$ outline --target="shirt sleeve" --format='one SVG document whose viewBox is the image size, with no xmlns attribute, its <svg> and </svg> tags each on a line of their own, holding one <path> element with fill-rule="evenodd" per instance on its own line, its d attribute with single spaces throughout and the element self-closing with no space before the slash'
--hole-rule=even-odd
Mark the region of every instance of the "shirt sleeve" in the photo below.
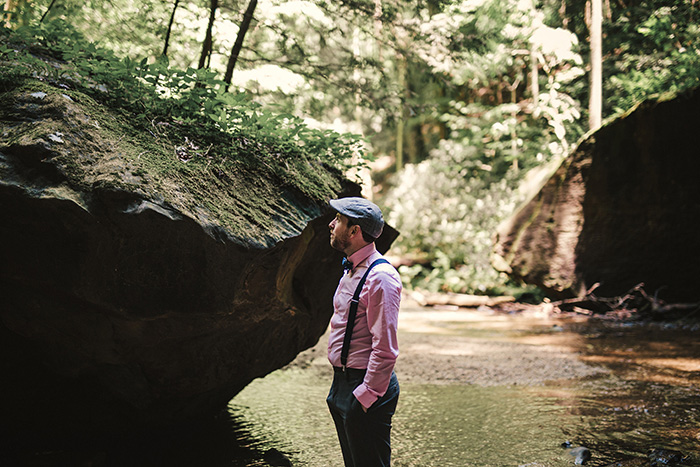
<svg viewBox="0 0 700 467">
<path fill-rule="evenodd" d="M 378 268 L 373 270 L 368 278 L 368 292 L 366 313 L 368 326 L 372 339 L 371 350 L 364 381 L 352 392 L 365 409 L 370 407 L 375 401 L 386 393 L 399 351 L 398 347 L 397 330 L 398 317 L 402 286 L 397 272 L 392 268 L 391 272 Z"/>
</svg>

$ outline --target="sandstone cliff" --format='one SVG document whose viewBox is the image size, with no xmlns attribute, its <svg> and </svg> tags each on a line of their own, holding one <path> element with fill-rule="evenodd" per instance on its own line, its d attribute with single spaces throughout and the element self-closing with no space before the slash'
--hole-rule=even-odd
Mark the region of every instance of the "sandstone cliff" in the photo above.
<svg viewBox="0 0 700 467">
<path fill-rule="evenodd" d="M 317 163 L 305 173 L 280 174 L 243 165 L 217 166 L 187 135 L 187 126 L 160 132 L 157 122 L 151 131 L 140 133 L 129 128 L 129 117 L 106 110 L 84 95 L 33 83 L 0 96 L 0 340 L 1 354 L 0 425 L 5 436 L 73 434 L 93 431 L 114 432 L 181 423 L 212 415 L 248 383 L 290 362 L 298 352 L 315 344 L 324 332 L 332 312 L 331 297 L 341 273 L 340 255 L 328 246 L 329 197 L 358 194 L 360 188 Z M 397 234 L 389 227 L 379 243 L 384 250 Z M 292 183 L 284 177 L 305 177 L 302 183 Z M 207 170 L 189 170 L 196 163 Z"/>
<path fill-rule="evenodd" d="M 538 285 L 555 297 L 579 296 L 598 283 L 597 296 L 618 296 L 643 282 L 647 292 L 669 301 L 700 302 L 700 269 L 696 266 L 700 255 L 700 237 L 697 232 L 700 215 L 699 151 L 700 145 L 700 89 L 676 96 L 664 96 L 641 103 L 625 115 L 606 124 L 596 132 L 589 134 L 563 163 L 539 192 L 508 222 L 500 229 L 496 242 L 496 252 L 501 269 L 528 283 Z"/>
</svg>

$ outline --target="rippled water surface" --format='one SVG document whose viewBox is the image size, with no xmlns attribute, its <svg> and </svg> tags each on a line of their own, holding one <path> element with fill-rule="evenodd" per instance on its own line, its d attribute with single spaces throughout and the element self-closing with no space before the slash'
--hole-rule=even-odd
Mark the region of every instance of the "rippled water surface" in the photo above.
<svg viewBox="0 0 700 467">
<path fill-rule="evenodd" d="M 443 332 L 445 336 L 456 336 L 489 348 L 490 343 L 518 340 L 516 352 L 534 352 L 549 341 L 575 343 L 574 359 L 605 371 L 527 385 L 513 383 L 488 386 L 401 379 L 401 394 L 392 432 L 393 466 L 561 467 L 574 465 L 574 460 L 561 445 L 566 441 L 588 447 L 594 455 L 588 466 L 603 466 L 645 457 L 651 448 L 675 449 L 689 456 L 682 465 L 700 467 L 700 342 L 693 327 L 596 326 L 561 323 L 527 326 L 489 317 L 490 322 L 447 322 L 416 329 L 405 341 L 425 346 L 424 333 Z M 59 465 L 204 467 L 289 465 L 313 467 L 342 467 L 340 450 L 325 400 L 332 376 L 320 349 L 308 363 L 288 367 L 255 381 L 231 401 L 227 410 L 215 422 L 199 428 L 183 439 L 154 433 L 135 444 L 101 448 L 36 452 L 23 458 L 25 466 Z M 479 358 L 470 346 L 471 355 L 459 354 L 451 341 L 441 349 L 456 361 Z"/>
<path fill-rule="evenodd" d="M 674 448 L 698 456 L 700 416 L 698 412 L 698 390 L 641 383 L 633 384 L 607 377 L 601 380 L 583 382 L 580 387 L 559 384 L 536 387 L 488 387 L 448 385 L 403 385 L 399 408 L 394 419 L 393 444 L 394 466 L 515 466 L 523 465 L 562 466 L 573 465 L 574 460 L 560 444 L 570 439 L 575 445 L 585 445 L 594 451 L 594 458 L 587 465 L 601 465 L 642 456 L 652 447 Z M 334 429 L 325 406 L 325 384 L 297 369 L 276 373 L 252 384 L 232 402 L 229 409 L 254 427 L 250 433 L 265 445 L 282 451 L 297 465 L 313 467 L 342 465 Z M 698 465 L 692 459 L 684 465 Z"/>
<path fill-rule="evenodd" d="M 393 466 L 574 466 L 574 459 L 561 445 L 566 441 L 589 448 L 594 456 L 586 465 L 601 466 L 646 457 L 651 448 L 677 449 L 688 456 L 682 465 L 700 466 L 700 354 L 695 331 L 680 328 L 616 326 L 611 329 L 578 329 L 576 335 L 584 337 L 580 346 L 581 358 L 590 365 L 605 367 L 604 372 L 579 378 L 558 380 L 536 385 L 522 386 L 515 384 L 487 387 L 475 385 L 401 383 L 401 395 L 392 433 Z M 231 402 L 229 412 L 239 420 L 244 420 L 260 450 L 274 449 L 283 453 L 296 465 L 315 467 L 342 466 L 340 452 L 325 401 L 331 374 L 309 368 L 291 367 L 255 381 Z M 528 334 L 519 326 L 516 331 L 503 329 L 486 338 L 499 338 L 512 331 L 522 338 Z M 454 324 L 456 328 L 462 327 L 473 335 L 478 325 L 465 326 Z M 534 327 L 529 332 L 536 336 L 542 329 Z"/>
<path fill-rule="evenodd" d="M 400 466 L 516 465 L 525 461 L 559 457 L 562 450 L 556 446 L 563 438 L 560 426 L 576 422 L 554 398 L 539 395 L 528 388 L 442 385 L 438 386 L 403 384 L 398 411 L 394 418 L 393 439 L 394 464 Z M 274 374 L 254 383 L 234 399 L 230 407 L 233 413 L 243 414 L 256 429 L 254 434 L 284 452 L 301 465 L 313 467 L 342 465 L 335 431 L 325 405 L 326 384 L 314 377 L 309 379 L 302 371 L 295 370 Z"/>
</svg>

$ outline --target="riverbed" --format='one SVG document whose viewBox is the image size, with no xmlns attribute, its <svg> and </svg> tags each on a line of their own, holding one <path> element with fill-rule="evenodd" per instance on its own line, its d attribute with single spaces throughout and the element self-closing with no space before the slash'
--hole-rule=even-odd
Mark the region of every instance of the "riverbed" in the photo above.
<svg viewBox="0 0 700 467">
<path fill-rule="evenodd" d="M 582 446 L 591 451 L 587 466 L 650 465 L 643 462 L 651 449 L 676 450 L 687 456 L 681 465 L 699 467 L 700 459 L 700 320 L 650 323 L 593 318 L 575 314 L 554 314 L 545 307 L 525 307 L 514 313 L 489 309 L 423 308 L 407 299 L 402 305 L 399 323 L 400 356 L 396 368 L 402 390 L 392 429 L 393 467 L 562 467 L 575 465 L 569 449 Z M 20 465 L 34 466 L 215 467 L 283 466 L 328 467 L 342 466 L 340 450 L 325 400 L 332 373 L 325 356 L 326 335 L 316 346 L 301 353 L 290 365 L 253 382 L 235 397 L 216 420 L 198 427 L 184 437 L 174 433 L 158 433 L 106 447 L 80 447 L 29 453 Z"/>
<path fill-rule="evenodd" d="M 569 448 L 580 446 L 588 448 L 593 456 L 586 465 L 599 466 L 645 458 L 651 449 L 673 449 L 687 456 L 682 465 L 700 466 L 700 346 L 698 325 L 691 322 L 639 323 L 572 315 L 555 315 L 540 307 L 508 314 L 485 308 L 476 310 L 422 308 L 410 302 L 402 307 L 399 328 L 401 354 L 396 368 L 401 384 L 401 395 L 392 432 L 394 466 L 547 466 L 554 467 L 575 465 Z M 264 459 L 250 459 L 238 465 L 283 465 L 287 458 L 295 466 L 322 467 L 342 466 L 342 459 L 325 401 L 331 375 L 325 355 L 325 336 L 317 346 L 301 354 L 291 365 L 253 383 L 229 403 L 229 415 L 241 426 L 245 426 L 253 448 Z"/>
</svg>

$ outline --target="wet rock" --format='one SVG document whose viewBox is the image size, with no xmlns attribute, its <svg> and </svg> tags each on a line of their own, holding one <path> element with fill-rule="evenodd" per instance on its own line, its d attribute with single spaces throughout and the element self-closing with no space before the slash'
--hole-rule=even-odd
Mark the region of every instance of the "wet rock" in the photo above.
<svg viewBox="0 0 700 467">
<path fill-rule="evenodd" d="M 570 456 L 574 458 L 574 463 L 577 465 L 584 465 L 591 459 L 592 455 L 591 451 L 587 448 L 583 446 L 573 447 L 572 442 L 567 440 L 561 443 L 560 447 L 564 448 Z"/>
<path fill-rule="evenodd" d="M 577 465 L 584 465 L 591 459 L 592 455 L 590 450 L 586 447 L 580 446 L 581 447 L 576 447 L 569 450 L 569 454 L 574 458 L 574 463 Z"/>
<path fill-rule="evenodd" d="M 48 89 L 40 99 L 21 89 L 1 95 L 0 106 L 0 351 L 3 356 L 0 363 L 0 433 L 4 440 L 131 432 L 168 426 L 188 426 L 190 421 L 212 416 L 249 382 L 289 363 L 302 350 L 314 345 L 327 327 L 332 310 L 332 295 L 341 273 L 340 254 L 329 248 L 327 225 L 332 216 L 322 199 L 312 198 L 263 173 L 235 172 L 223 183 L 208 188 L 199 200 L 177 183 L 139 165 L 154 149 L 132 136 L 106 131 L 111 124 L 129 125 L 118 116 L 81 106 L 90 99 L 76 95 L 70 100 Z M 360 188 L 329 173 L 337 181 L 335 193 L 358 194 Z M 378 246 L 385 251 L 397 233 L 389 227 Z M 61 133 L 60 142 L 49 136 Z"/>
<path fill-rule="evenodd" d="M 650 294 L 659 291 L 659 299 L 679 303 L 700 301 L 700 271 L 695 264 L 700 255 L 700 241 L 695 220 L 700 217 L 700 187 L 696 175 L 700 170 L 700 160 L 697 156 L 700 138 L 697 127 L 700 122 L 700 90 L 696 89 L 685 94 L 658 98 L 644 102 L 625 115 L 608 123 L 585 139 L 523 208 L 499 229 L 496 245 L 497 267 L 516 278 L 538 286 L 556 298 L 581 296 L 596 283 L 601 283 L 595 294 L 600 297 L 620 296 L 643 281 Z"/>
<path fill-rule="evenodd" d="M 292 467 L 292 463 L 287 456 L 275 448 L 271 448 L 265 452 L 264 457 L 265 462 L 272 466 L 287 467 Z"/>
<path fill-rule="evenodd" d="M 653 449 L 648 455 L 650 466 L 653 467 L 672 466 L 682 462 L 685 457 L 681 452 L 673 450 L 667 449 Z"/>
</svg>

